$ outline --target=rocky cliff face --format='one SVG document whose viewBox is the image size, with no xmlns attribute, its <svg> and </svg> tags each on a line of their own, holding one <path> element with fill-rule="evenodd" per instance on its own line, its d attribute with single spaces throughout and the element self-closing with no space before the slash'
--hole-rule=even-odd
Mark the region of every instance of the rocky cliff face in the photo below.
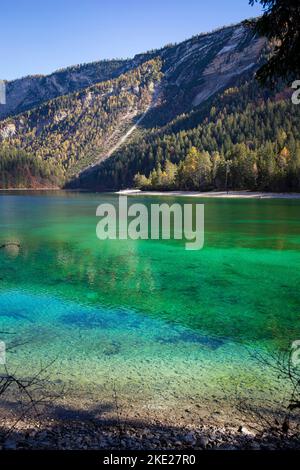
<svg viewBox="0 0 300 470">
<path fill-rule="evenodd" d="M 241 25 L 235 25 L 212 33 L 200 35 L 177 45 L 168 46 L 159 50 L 137 55 L 134 59 L 102 61 L 67 68 L 46 76 L 29 76 L 14 81 L 6 82 L 6 94 L 7 102 L 5 106 L 0 106 L 0 119 L 17 114 L 35 107 L 48 100 L 80 90 L 97 83 L 113 79 L 145 62 L 154 57 L 160 57 L 163 61 L 163 71 L 165 75 L 165 98 L 176 96 L 183 107 L 196 106 L 228 84 L 235 77 L 255 67 L 265 41 L 261 38 L 253 37 L 250 31 Z"/>
<path fill-rule="evenodd" d="M 200 35 L 175 46 L 163 49 L 160 53 L 164 64 L 163 70 L 165 75 L 164 86 L 164 98 L 166 106 L 161 109 L 162 125 L 178 114 L 189 111 L 193 108 L 200 105 L 206 100 L 221 90 L 233 84 L 236 79 L 245 74 L 256 70 L 262 51 L 266 42 L 264 39 L 253 36 L 252 32 L 242 25 L 234 25 L 209 34 Z"/>
</svg>

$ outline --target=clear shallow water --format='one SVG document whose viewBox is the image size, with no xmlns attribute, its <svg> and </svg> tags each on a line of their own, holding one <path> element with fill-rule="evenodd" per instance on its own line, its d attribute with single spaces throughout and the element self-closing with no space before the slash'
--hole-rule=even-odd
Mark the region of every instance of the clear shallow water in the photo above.
<svg viewBox="0 0 300 470">
<path fill-rule="evenodd" d="M 102 202 L 117 202 L 117 196 L 68 193 L 17 193 L 0 195 L 0 244 L 10 241 L 20 243 L 21 249 L 13 246 L 0 250 L 0 330 L 5 332 L 2 337 L 9 345 L 23 343 L 7 354 L 8 365 L 25 375 L 55 358 L 55 363 L 49 371 L 51 383 L 67 385 L 66 402 L 86 407 L 98 400 L 111 403 L 116 389 L 121 404 L 128 413 L 138 417 L 191 420 L 188 410 L 200 416 L 214 416 L 214 412 L 225 414 L 224 419 L 234 413 L 236 395 L 242 395 L 262 403 L 276 393 L 280 399 L 283 384 L 278 384 L 270 370 L 263 370 L 251 356 L 251 352 L 267 349 L 275 352 L 300 337 L 299 325 L 300 299 L 300 200 L 199 200 L 183 198 L 163 198 L 169 202 L 205 202 L 205 248 L 198 252 L 184 250 L 184 243 L 177 241 L 99 241 L 96 237 L 96 207 Z M 159 202 L 158 198 L 138 197 L 138 202 Z"/>
</svg>

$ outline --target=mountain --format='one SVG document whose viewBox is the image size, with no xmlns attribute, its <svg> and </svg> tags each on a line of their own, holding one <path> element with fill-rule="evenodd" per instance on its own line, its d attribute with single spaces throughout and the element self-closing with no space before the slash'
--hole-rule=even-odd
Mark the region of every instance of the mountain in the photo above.
<svg viewBox="0 0 300 470">
<path fill-rule="evenodd" d="M 71 67 L 55 72 L 48 76 L 38 75 L 25 77 L 17 80 L 6 82 L 6 86 L 7 106 L 0 106 L 0 119 L 18 114 L 37 106 L 51 99 L 71 93 L 85 88 L 97 83 L 118 77 L 120 75 L 134 66 L 132 61 L 124 60 L 114 60 L 110 61 L 103 61 Z"/>
<path fill-rule="evenodd" d="M 262 146 L 270 142 L 276 165 L 279 156 L 286 173 L 290 159 L 294 163 L 297 154 L 298 111 L 289 106 L 290 94 L 282 83 L 273 91 L 261 89 L 255 81 L 254 74 L 271 49 L 264 38 L 257 37 L 242 23 L 209 33 L 196 36 L 179 44 L 172 44 L 160 49 L 137 55 L 133 59 L 105 61 L 68 68 L 47 76 L 27 77 L 7 84 L 7 106 L 0 106 L 0 158 L 3 174 L 10 174 L 19 166 L 14 163 L 17 157 L 16 151 L 20 151 L 24 160 L 26 153 L 31 164 L 35 159 L 47 166 L 47 175 L 55 168 L 55 183 L 69 187 L 93 189 L 113 189 L 132 185 L 136 174 L 144 174 L 146 180 L 153 170 L 163 173 L 166 161 L 179 166 L 194 146 L 199 152 L 207 152 L 212 175 L 213 153 L 218 152 L 220 160 L 216 173 L 219 184 L 224 186 L 224 166 L 226 160 L 234 160 L 235 153 L 242 154 L 238 159 L 246 158 L 245 169 L 251 160 L 257 174 L 261 170 L 254 152 L 263 151 Z M 259 177 L 244 178 L 237 164 L 236 175 L 230 179 L 235 187 L 239 179 L 241 186 L 259 184 Z M 15 178 L 2 177 L 2 186 L 12 185 Z M 208 187 L 217 185 L 216 179 L 211 178 Z M 237 151 L 236 145 L 243 145 L 245 149 Z"/>
<path fill-rule="evenodd" d="M 6 145 L 20 148 L 45 160 L 53 160 L 64 169 L 67 176 L 96 161 L 100 161 L 104 150 L 112 141 L 117 129 L 122 130 L 127 121 L 144 112 L 150 104 L 155 87 L 154 83 L 160 79 L 160 60 L 150 60 L 122 75 L 117 78 L 96 84 L 82 90 L 62 96 L 46 102 L 31 110 L 0 122 L 0 139 Z"/>
<path fill-rule="evenodd" d="M 187 87 L 190 83 L 197 87 L 205 65 L 209 63 L 212 55 L 220 52 L 219 62 L 225 64 L 228 58 L 228 52 L 235 51 L 238 66 L 237 70 L 224 69 L 222 73 L 223 77 L 219 84 L 215 83 L 208 94 L 214 92 L 233 75 L 241 73 L 245 67 L 252 67 L 256 61 L 256 54 L 255 47 L 259 51 L 262 40 L 254 39 L 252 42 L 244 27 L 240 26 L 234 27 L 228 27 L 211 34 L 200 35 L 177 45 L 165 47 L 159 50 L 137 55 L 134 59 L 116 60 L 107 60 L 69 67 L 55 72 L 47 76 L 39 75 L 26 77 L 16 80 L 6 82 L 7 106 L 0 106 L 0 119 L 18 114 L 37 106 L 51 99 L 81 90 L 97 83 L 113 79 L 157 56 L 162 58 L 164 62 L 164 71 L 170 86 L 177 87 L 184 83 Z M 244 41 L 251 44 L 249 51 L 245 50 L 244 59 L 238 53 L 242 51 Z M 211 65 L 217 70 L 218 62 Z M 210 72 L 207 70 L 207 81 Z M 251 60 L 255 61 L 252 65 Z M 197 99 L 202 100 L 201 96 Z"/>
</svg>

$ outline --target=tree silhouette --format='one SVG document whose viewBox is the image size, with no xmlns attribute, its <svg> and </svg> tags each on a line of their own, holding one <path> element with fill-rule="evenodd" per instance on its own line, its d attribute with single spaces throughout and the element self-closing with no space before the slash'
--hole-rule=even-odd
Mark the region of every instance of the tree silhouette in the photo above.
<svg viewBox="0 0 300 470">
<path fill-rule="evenodd" d="M 278 76 L 287 79 L 291 76 L 300 76 L 300 4 L 299 0 L 249 0 L 252 6 L 257 2 L 261 3 L 265 13 L 256 21 L 252 23 L 255 31 L 259 34 L 267 37 L 270 41 L 274 43 L 274 50 L 268 62 L 261 67 L 257 73 L 257 79 L 264 84 L 268 83 L 274 85 Z"/>
</svg>

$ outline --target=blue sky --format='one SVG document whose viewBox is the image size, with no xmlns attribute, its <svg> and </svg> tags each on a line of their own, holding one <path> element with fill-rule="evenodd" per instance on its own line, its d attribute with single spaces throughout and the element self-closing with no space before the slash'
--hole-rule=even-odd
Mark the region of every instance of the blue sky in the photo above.
<svg viewBox="0 0 300 470">
<path fill-rule="evenodd" d="M 46 74 L 65 66 L 107 58 L 122 57 L 131 57 L 137 53 L 160 47 L 171 42 L 178 42 L 197 34 L 253 16 L 257 16 L 261 11 L 258 5 L 250 7 L 247 0 L 151 0 L 147 2 L 140 0 L 38 0 L 22 0 L 6 1 L 0 0 L 0 79 L 14 79 L 30 74 L 42 73 Z"/>
</svg>

